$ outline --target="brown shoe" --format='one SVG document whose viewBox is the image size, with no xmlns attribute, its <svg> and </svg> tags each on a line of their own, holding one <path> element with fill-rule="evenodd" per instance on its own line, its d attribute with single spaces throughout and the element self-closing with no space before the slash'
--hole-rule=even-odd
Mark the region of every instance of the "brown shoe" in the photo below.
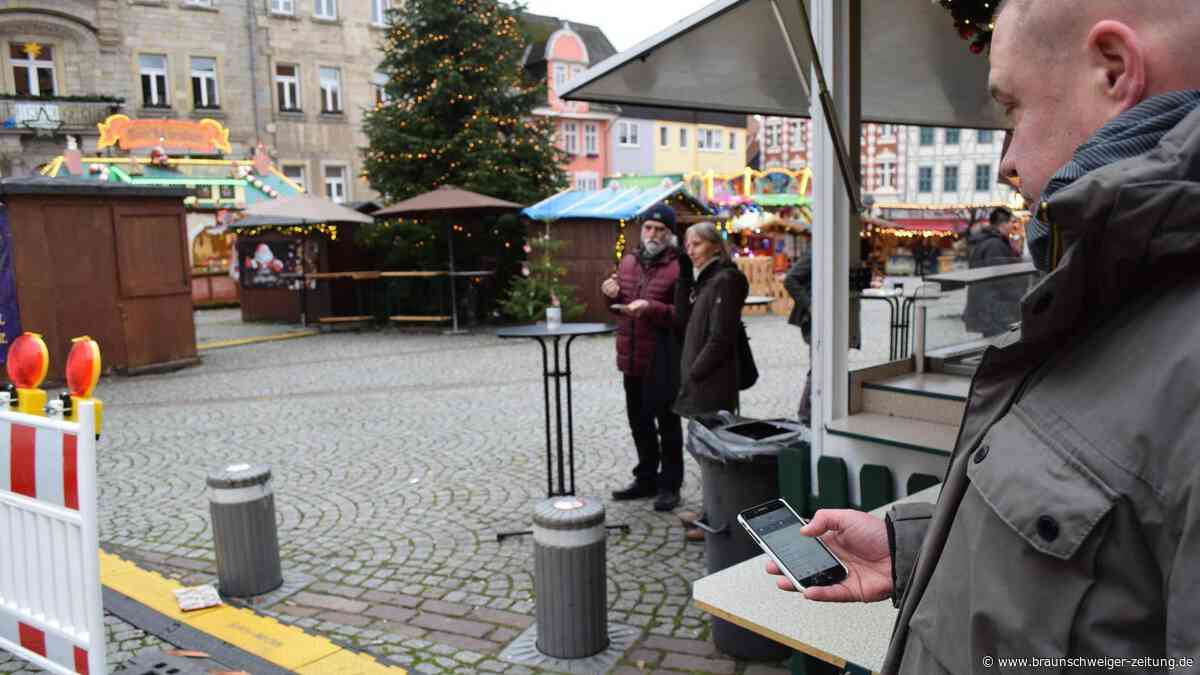
<svg viewBox="0 0 1200 675">
<path fill-rule="evenodd" d="M 696 520 L 700 517 L 699 513 L 691 511 L 682 511 L 677 514 L 680 523 L 686 528 L 691 528 Z"/>
<path fill-rule="evenodd" d="M 697 527 L 690 527 L 685 532 L 685 540 L 691 542 L 701 542 L 705 541 L 705 532 Z"/>
</svg>

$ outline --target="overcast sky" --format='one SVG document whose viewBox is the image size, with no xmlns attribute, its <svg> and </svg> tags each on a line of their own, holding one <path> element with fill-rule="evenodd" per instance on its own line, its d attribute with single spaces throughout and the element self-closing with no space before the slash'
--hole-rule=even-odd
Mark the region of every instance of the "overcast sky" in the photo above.
<svg viewBox="0 0 1200 675">
<path fill-rule="evenodd" d="M 622 51 L 655 34 L 679 20 L 710 4 L 713 0 L 526 0 L 527 10 L 533 13 L 554 16 L 562 19 L 595 25 L 602 29 L 618 51 Z"/>
</svg>

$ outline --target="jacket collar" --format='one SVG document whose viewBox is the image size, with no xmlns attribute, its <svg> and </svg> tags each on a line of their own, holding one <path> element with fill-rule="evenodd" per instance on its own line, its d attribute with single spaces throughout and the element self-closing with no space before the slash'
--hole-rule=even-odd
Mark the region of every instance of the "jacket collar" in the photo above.
<svg viewBox="0 0 1200 675">
<path fill-rule="evenodd" d="M 1200 261 L 1200 108 L 1185 117 L 1148 153 L 1112 163 L 1088 173 L 1041 204 L 1037 217 L 1061 234 L 1066 252 L 1058 267 L 1022 300 L 1023 340 L 1034 343 L 1051 342 L 1073 332 L 1086 331 L 1113 315 L 1123 303 L 1158 281 L 1189 273 Z"/>
</svg>

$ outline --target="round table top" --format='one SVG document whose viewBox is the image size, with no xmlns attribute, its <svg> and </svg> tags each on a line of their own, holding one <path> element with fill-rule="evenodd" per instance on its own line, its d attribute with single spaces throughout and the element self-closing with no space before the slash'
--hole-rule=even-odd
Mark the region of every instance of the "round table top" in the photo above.
<svg viewBox="0 0 1200 675">
<path fill-rule="evenodd" d="M 544 322 L 537 324 L 502 328 L 497 331 L 497 336 L 501 338 L 509 338 L 528 337 L 532 338 L 543 337 L 608 334 L 615 331 L 615 325 L 599 323 L 563 323 L 555 328 L 548 328 Z"/>
</svg>

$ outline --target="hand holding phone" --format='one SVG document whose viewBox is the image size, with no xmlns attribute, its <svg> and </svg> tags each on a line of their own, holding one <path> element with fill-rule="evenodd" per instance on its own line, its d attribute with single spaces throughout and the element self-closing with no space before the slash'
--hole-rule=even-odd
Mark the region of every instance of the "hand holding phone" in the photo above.
<svg viewBox="0 0 1200 675">
<path fill-rule="evenodd" d="M 623 304 L 612 304 L 609 306 L 612 311 L 622 312 L 626 309 L 627 305 Z"/>
<path fill-rule="evenodd" d="M 800 534 L 805 522 L 783 499 L 776 499 L 740 512 L 737 520 L 747 531 L 750 536 L 774 561 L 780 570 L 797 589 L 834 585 L 845 581 L 848 576 L 848 568 L 820 539 Z"/>
</svg>

